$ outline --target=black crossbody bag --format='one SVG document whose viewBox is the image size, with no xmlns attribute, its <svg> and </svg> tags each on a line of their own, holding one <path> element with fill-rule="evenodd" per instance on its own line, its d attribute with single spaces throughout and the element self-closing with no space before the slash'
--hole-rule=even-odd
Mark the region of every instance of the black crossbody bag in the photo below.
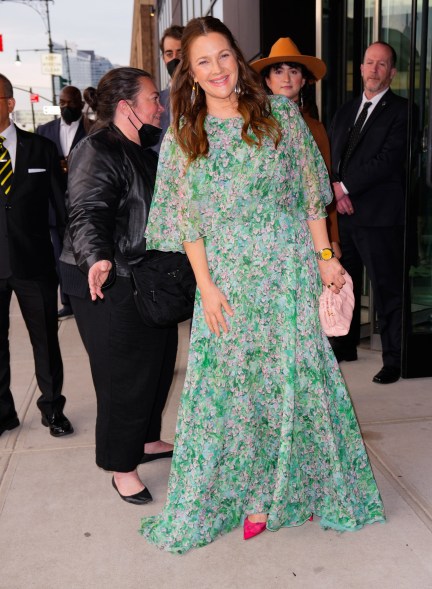
<svg viewBox="0 0 432 589">
<path fill-rule="evenodd" d="M 135 265 L 129 264 L 135 304 L 143 322 L 148 326 L 158 328 L 169 327 L 191 318 L 193 314 L 196 286 L 196 280 L 191 266 L 186 254 L 179 252 L 167 252 L 155 250 L 148 250 L 142 262 Z"/>
</svg>

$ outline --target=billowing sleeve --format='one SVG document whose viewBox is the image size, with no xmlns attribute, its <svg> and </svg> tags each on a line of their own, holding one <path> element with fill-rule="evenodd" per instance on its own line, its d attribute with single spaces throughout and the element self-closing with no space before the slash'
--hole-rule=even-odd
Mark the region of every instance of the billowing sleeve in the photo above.
<svg viewBox="0 0 432 589">
<path fill-rule="evenodd" d="M 147 241 L 147 249 L 155 249 L 165 251 L 183 251 L 183 241 L 195 241 L 204 235 L 201 217 L 198 206 L 193 197 L 193 187 L 186 173 L 186 157 L 174 139 L 172 129 L 169 128 L 162 143 L 157 173 L 154 196 L 152 202 L 145 234 Z"/>
<path fill-rule="evenodd" d="M 281 124 L 283 137 L 278 149 L 283 149 L 287 157 L 288 173 L 288 189 L 290 202 L 300 219 L 315 220 L 327 216 L 326 206 L 334 199 L 326 166 L 315 141 L 298 109 L 296 104 L 283 97 L 273 97 L 282 100 L 276 100 L 272 105 L 274 114 Z"/>
</svg>

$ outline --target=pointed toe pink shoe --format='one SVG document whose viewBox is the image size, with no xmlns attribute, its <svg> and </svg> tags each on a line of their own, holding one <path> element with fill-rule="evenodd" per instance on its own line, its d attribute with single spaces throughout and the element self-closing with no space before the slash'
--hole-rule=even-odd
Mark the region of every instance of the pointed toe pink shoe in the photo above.
<svg viewBox="0 0 432 589">
<path fill-rule="evenodd" d="M 249 539 L 263 532 L 266 528 L 266 522 L 259 522 L 253 523 L 247 517 L 244 521 L 244 540 Z"/>
</svg>

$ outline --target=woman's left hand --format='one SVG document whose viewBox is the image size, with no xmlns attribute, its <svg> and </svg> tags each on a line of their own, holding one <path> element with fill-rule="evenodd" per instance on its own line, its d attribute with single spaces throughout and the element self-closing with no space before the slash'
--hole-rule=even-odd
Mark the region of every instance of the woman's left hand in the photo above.
<svg viewBox="0 0 432 589">
<path fill-rule="evenodd" d="M 342 275 L 346 272 L 336 257 L 326 261 L 324 260 L 318 261 L 319 270 L 323 284 L 330 289 L 336 294 L 338 294 L 345 283 L 345 279 Z"/>
<path fill-rule="evenodd" d="M 104 298 L 102 291 L 102 286 L 106 281 L 108 277 L 109 273 L 112 268 L 112 263 L 108 260 L 101 260 L 92 265 L 88 274 L 88 280 L 91 298 L 94 302 L 98 297 L 102 299 Z"/>
</svg>

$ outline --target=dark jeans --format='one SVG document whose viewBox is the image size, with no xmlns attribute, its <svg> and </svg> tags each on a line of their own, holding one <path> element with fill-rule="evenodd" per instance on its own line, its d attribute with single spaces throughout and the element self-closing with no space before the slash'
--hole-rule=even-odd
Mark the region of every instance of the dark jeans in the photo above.
<svg viewBox="0 0 432 589">
<path fill-rule="evenodd" d="M 28 330 L 33 350 L 35 365 L 35 374 L 41 394 L 37 402 L 39 409 L 48 416 L 52 414 L 55 409 L 62 409 L 66 400 L 61 394 L 63 382 L 63 367 L 58 338 L 57 303 L 57 292 L 58 282 L 54 274 L 50 277 L 44 277 L 37 280 L 18 279 L 13 277 L 5 279 L 0 279 L 0 424 L 8 421 L 17 415 L 10 387 L 9 319 L 9 311 L 12 292 L 16 294 L 24 321 Z"/>
<path fill-rule="evenodd" d="M 106 470 L 126 472 L 134 470 L 141 460 L 145 443 L 160 440 L 162 414 L 173 377 L 177 351 L 177 326 L 163 329 L 149 328 L 142 323 L 134 302 L 130 278 L 117 277 L 113 285 L 104 292 L 105 299 L 92 302 L 88 293 L 84 298 L 69 293 L 72 307 L 83 342 L 89 355 L 93 380 L 97 397 L 96 446 L 96 464 Z M 76 286 L 80 275 L 75 275 L 72 281 Z M 68 265 L 68 274 L 72 268 Z"/>
</svg>

